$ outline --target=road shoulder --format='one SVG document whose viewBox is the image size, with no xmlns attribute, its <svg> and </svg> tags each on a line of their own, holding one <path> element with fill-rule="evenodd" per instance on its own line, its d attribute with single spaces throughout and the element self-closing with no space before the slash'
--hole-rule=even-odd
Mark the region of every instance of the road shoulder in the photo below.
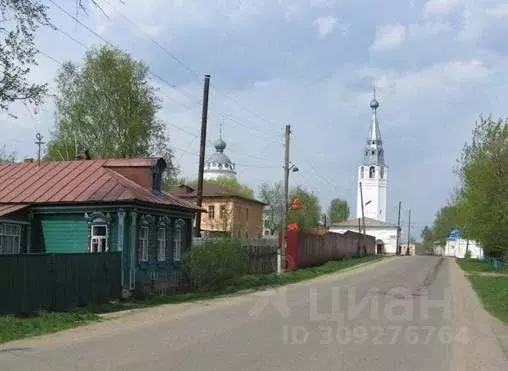
<svg viewBox="0 0 508 371">
<path fill-rule="evenodd" d="M 467 329 L 467 338 L 465 344 L 455 341 L 453 345 L 452 366 L 452 370 L 487 370 L 491 371 L 508 369 L 508 359 L 502 349 L 498 335 L 495 330 L 495 320 L 490 314 L 486 312 L 467 278 L 462 270 L 458 265 L 455 259 L 447 258 L 447 263 L 449 269 L 451 288 L 453 322 L 457 330 L 463 329 Z"/>
</svg>

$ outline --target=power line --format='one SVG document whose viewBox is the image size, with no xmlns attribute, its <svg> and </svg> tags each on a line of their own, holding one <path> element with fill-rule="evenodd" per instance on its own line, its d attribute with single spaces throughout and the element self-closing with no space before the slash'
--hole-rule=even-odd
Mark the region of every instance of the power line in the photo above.
<svg viewBox="0 0 508 371">
<path fill-rule="evenodd" d="M 199 78 L 200 74 L 195 70 L 176 56 L 175 54 L 170 51 L 151 36 L 140 27 L 131 19 L 128 17 L 106 0 L 103 0 L 126 21 L 132 25 L 142 34 L 147 38 L 156 46 L 162 51 L 169 56 L 188 71 L 194 75 Z M 272 121 L 268 120 L 256 112 L 249 108 L 243 105 L 236 100 L 224 93 L 212 84 L 212 89 L 213 89 L 226 98 L 234 103 L 241 108 L 250 113 L 254 115 L 263 121 L 277 126 L 278 124 Z M 179 92 L 193 99 L 191 95 L 182 91 Z M 234 121 L 234 117 L 230 115 L 231 116 L 226 118 Z M 278 133 L 272 132 L 271 135 L 281 135 Z"/>
</svg>

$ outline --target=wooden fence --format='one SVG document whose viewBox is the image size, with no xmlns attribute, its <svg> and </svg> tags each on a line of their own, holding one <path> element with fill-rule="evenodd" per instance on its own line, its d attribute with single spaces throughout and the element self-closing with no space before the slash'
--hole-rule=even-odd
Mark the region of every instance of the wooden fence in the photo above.
<svg viewBox="0 0 508 371">
<path fill-rule="evenodd" d="M 256 273 L 272 273 L 277 271 L 277 258 L 278 238 L 243 238 L 239 240 L 243 248 L 248 250 L 251 263 L 249 273 L 255 274 Z M 208 241 L 220 240 L 220 238 L 193 238 L 193 246 L 198 246 Z"/>
<path fill-rule="evenodd" d="M 287 239 L 286 265 L 291 270 L 314 266 L 321 265 L 329 261 L 345 259 L 360 256 L 375 254 L 375 237 L 361 234 L 356 232 L 348 231 L 342 234 L 330 232 L 326 233 L 311 231 L 289 231 Z"/>
<path fill-rule="evenodd" d="M 0 256 L 0 314 L 28 314 L 40 311 L 63 311 L 86 305 L 103 301 L 120 296 L 121 290 L 121 256 L 119 252 L 114 253 L 92 254 L 45 254 Z"/>
</svg>

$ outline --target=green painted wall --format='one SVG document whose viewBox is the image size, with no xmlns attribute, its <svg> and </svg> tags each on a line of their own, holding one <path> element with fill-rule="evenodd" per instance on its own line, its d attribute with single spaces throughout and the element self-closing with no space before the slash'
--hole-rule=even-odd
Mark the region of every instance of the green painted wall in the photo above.
<svg viewBox="0 0 508 371">
<path fill-rule="evenodd" d="M 42 236 L 44 241 L 45 251 L 51 253 L 84 253 L 88 251 L 88 225 L 82 214 L 61 214 L 57 215 L 46 215 L 42 216 L 41 221 Z"/>
<path fill-rule="evenodd" d="M 88 252 L 88 224 L 84 217 L 84 213 L 78 214 L 66 214 L 44 215 L 40 216 L 40 225 L 43 239 L 42 243 L 46 252 L 53 253 L 84 253 Z M 115 213 L 112 217 L 110 229 L 110 247 L 111 251 L 117 251 L 117 217 Z"/>
</svg>

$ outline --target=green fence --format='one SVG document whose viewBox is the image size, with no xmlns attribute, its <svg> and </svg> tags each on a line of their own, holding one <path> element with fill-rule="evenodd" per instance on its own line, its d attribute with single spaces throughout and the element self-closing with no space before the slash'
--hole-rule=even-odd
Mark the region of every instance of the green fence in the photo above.
<svg viewBox="0 0 508 371">
<path fill-rule="evenodd" d="M 119 296 L 121 292 L 121 253 L 91 254 L 45 254 L 0 256 L 0 314 L 27 314 L 42 311 L 63 311 L 90 304 L 104 301 Z"/>
</svg>

